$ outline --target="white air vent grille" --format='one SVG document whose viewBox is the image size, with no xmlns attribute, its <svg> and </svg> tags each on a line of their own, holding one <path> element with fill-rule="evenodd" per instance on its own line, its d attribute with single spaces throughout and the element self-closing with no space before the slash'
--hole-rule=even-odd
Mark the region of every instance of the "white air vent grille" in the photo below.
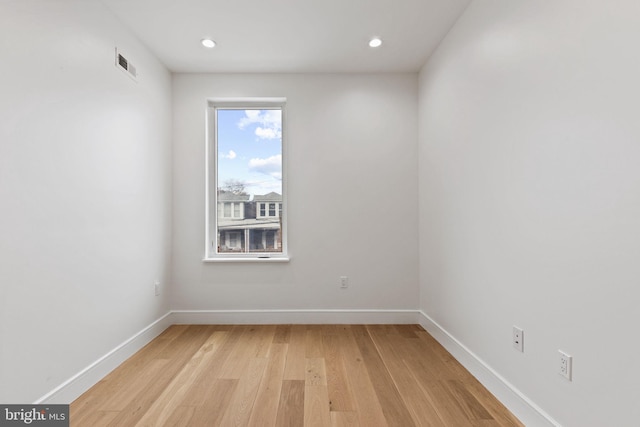
<svg viewBox="0 0 640 427">
<path fill-rule="evenodd" d="M 137 71 L 135 66 L 124 56 L 119 52 L 116 47 L 116 66 L 127 73 L 130 77 L 136 80 L 137 76 Z"/>
</svg>

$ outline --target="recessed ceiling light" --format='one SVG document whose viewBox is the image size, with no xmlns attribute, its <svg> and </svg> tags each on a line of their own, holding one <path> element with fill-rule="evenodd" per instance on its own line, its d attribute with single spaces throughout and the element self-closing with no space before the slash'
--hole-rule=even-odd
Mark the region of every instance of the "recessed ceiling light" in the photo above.
<svg viewBox="0 0 640 427">
<path fill-rule="evenodd" d="M 201 42 L 203 46 L 208 48 L 212 48 L 216 46 L 216 42 L 210 39 L 206 38 L 204 39 L 202 39 Z"/>
<path fill-rule="evenodd" d="M 376 37 L 374 38 L 372 38 L 369 42 L 369 46 L 372 47 L 378 47 L 382 45 L 382 41 L 380 38 Z"/>
</svg>

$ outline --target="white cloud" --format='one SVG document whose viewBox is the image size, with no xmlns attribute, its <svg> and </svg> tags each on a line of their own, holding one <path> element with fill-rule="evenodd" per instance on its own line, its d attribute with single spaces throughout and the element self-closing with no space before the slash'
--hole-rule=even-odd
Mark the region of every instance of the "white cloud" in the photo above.
<svg viewBox="0 0 640 427">
<path fill-rule="evenodd" d="M 241 118 L 237 125 L 241 130 L 250 125 L 258 125 L 255 130 L 255 135 L 260 139 L 281 139 L 282 135 L 282 121 L 281 110 L 245 110 L 245 117 Z"/>
<path fill-rule="evenodd" d="M 256 136 L 257 136 L 262 139 L 275 139 L 280 137 L 281 136 L 276 129 L 271 128 L 267 128 L 257 127 L 255 131 Z"/>
<path fill-rule="evenodd" d="M 252 122 L 260 117 L 261 111 L 259 110 L 245 110 L 246 120 L 249 120 L 247 121 Z"/>
<path fill-rule="evenodd" d="M 282 155 L 276 155 L 265 159 L 258 158 L 254 158 L 249 161 L 249 170 L 253 172 L 257 172 L 271 176 L 276 179 L 281 180 L 282 178 Z"/>
<path fill-rule="evenodd" d="M 237 155 L 233 150 L 229 150 L 228 154 L 222 154 L 221 157 L 224 158 L 231 159 L 235 159 Z"/>
</svg>

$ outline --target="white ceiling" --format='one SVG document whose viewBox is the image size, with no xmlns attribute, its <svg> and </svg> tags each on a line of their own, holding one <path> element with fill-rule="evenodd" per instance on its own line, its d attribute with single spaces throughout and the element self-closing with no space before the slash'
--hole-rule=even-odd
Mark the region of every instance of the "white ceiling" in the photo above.
<svg viewBox="0 0 640 427">
<path fill-rule="evenodd" d="M 172 72 L 416 72 L 422 67 L 431 53 L 471 0 L 102 0 L 156 55 Z M 385 43 L 376 49 L 368 47 L 368 41 L 373 36 L 380 36 Z M 218 42 L 214 49 L 205 49 L 199 41 L 207 36 Z"/>
</svg>

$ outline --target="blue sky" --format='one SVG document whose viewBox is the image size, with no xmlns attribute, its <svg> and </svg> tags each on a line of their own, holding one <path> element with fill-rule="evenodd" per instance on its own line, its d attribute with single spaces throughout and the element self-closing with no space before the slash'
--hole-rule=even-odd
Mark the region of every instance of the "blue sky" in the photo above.
<svg viewBox="0 0 640 427">
<path fill-rule="evenodd" d="M 230 180 L 243 181 L 247 192 L 252 195 L 261 194 L 266 194 L 272 191 L 282 194 L 282 127 L 281 110 L 251 110 L 217 109 L 218 136 L 218 186 L 224 186 L 225 181 Z"/>
</svg>

